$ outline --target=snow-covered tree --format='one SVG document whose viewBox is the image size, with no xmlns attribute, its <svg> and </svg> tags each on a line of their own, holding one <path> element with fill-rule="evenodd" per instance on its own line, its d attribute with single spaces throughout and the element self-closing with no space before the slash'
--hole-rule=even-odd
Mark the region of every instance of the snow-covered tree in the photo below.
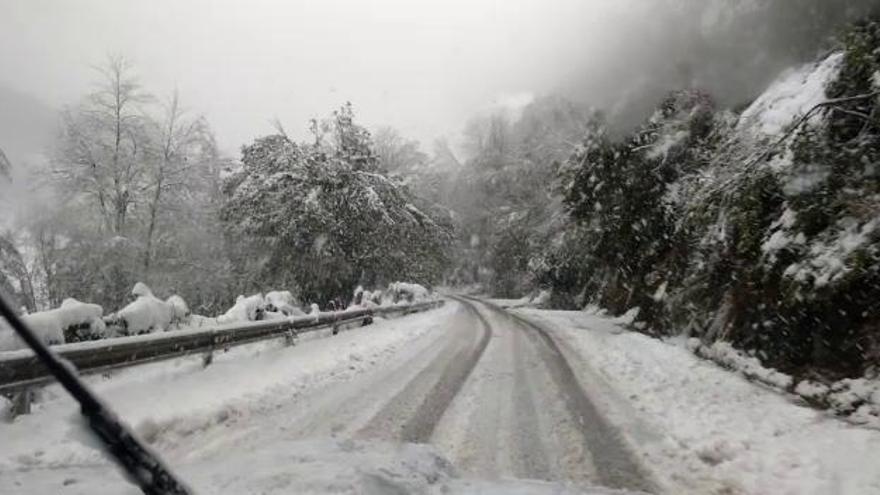
<svg viewBox="0 0 880 495">
<path fill-rule="evenodd" d="M 243 149 L 241 170 L 229 178 L 226 187 L 227 198 L 221 213 L 230 233 L 247 241 L 252 248 L 239 254 L 238 265 L 265 284 L 299 288 L 306 300 L 327 300 L 334 297 L 348 297 L 356 285 L 377 286 L 400 279 L 429 284 L 439 279 L 446 261 L 446 248 L 451 236 L 450 227 L 416 205 L 418 201 L 400 181 L 386 176 L 380 168 L 368 131 L 354 123 L 352 108 L 348 105 L 335 112 L 329 123 L 330 139 L 316 138 L 314 143 L 297 144 L 282 134 L 261 138 Z"/>
</svg>

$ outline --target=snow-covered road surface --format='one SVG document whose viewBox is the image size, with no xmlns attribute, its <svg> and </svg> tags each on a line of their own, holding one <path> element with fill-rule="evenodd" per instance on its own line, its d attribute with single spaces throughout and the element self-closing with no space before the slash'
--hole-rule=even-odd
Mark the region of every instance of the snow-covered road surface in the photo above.
<svg viewBox="0 0 880 495">
<path fill-rule="evenodd" d="M 213 364 L 203 370 L 199 356 L 120 370 L 109 379 L 89 377 L 90 382 L 198 493 L 629 493 L 755 494 L 774 493 L 880 493 L 880 468 L 870 465 L 870 454 L 880 448 L 880 433 L 844 425 L 698 359 L 679 346 L 624 331 L 611 320 L 582 312 L 556 312 L 521 309 L 510 313 L 480 302 L 457 299 L 442 308 L 331 336 L 317 335 L 290 348 L 277 341 L 244 346 L 216 357 Z M 0 493 L 136 493 L 82 433 L 73 404 L 54 387 L 48 388 L 37 411 L 0 427 Z"/>
<path fill-rule="evenodd" d="M 218 356 L 210 367 L 201 370 L 198 357 L 125 369 L 108 380 L 91 376 L 92 385 L 199 493 L 327 493 L 613 493 L 595 485 L 623 488 L 651 488 L 650 481 L 592 411 L 577 412 L 585 400 L 556 354 L 529 328 L 480 303 L 452 302 L 442 309 L 395 320 L 377 322 L 375 326 L 286 348 L 277 343 L 261 343 Z M 4 441 L 0 450 L 0 493 L 110 493 L 133 492 L 80 430 L 72 402 L 51 387 L 36 412 L 0 427 Z M 598 444 L 609 451 L 607 457 L 596 451 Z"/>
</svg>

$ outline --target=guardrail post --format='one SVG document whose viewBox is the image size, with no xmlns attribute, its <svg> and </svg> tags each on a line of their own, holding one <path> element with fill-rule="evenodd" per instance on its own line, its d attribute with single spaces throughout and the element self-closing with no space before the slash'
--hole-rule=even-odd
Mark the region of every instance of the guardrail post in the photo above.
<svg viewBox="0 0 880 495">
<path fill-rule="evenodd" d="M 11 413 L 11 418 L 24 414 L 31 414 L 31 407 L 34 393 L 32 387 L 26 387 L 13 393 L 11 397 L 12 404 Z"/>
<path fill-rule="evenodd" d="M 295 346 L 297 342 L 297 333 L 294 328 L 290 328 L 284 333 L 285 346 Z"/>
<path fill-rule="evenodd" d="M 208 366 L 212 363 L 213 359 L 213 355 L 216 345 L 216 335 L 212 331 L 211 338 L 211 344 L 209 348 L 203 356 L 202 361 L 203 359 L 203 368 Z"/>
</svg>

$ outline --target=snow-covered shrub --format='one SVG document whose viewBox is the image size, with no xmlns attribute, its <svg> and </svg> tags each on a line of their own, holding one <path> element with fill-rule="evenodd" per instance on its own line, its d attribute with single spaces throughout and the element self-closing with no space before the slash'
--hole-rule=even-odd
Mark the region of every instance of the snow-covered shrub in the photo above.
<svg viewBox="0 0 880 495">
<path fill-rule="evenodd" d="M 430 298 L 430 291 L 420 284 L 401 282 L 396 282 L 389 285 L 386 293 L 392 298 L 392 302 L 396 303 L 401 302 L 410 302 L 408 303 L 423 301 Z"/>
<path fill-rule="evenodd" d="M 65 343 L 64 334 L 61 315 L 55 310 L 51 310 L 44 312 L 40 312 L 24 315 L 21 318 L 37 336 L 43 342 L 48 345 L 62 344 Z M 28 348 L 24 341 L 20 339 L 13 329 L 4 322 L 0 322 L 0 351 L 8 351 Z"/>
<path fill-rule="evenodd" d="M 22 318 L 44 343 L 52 345 L 104 337 L 106 333 L 104 323 L 102 319 L 103 310 L 100 305 L 84 303 L 72 298 L 68 298 L 63 301 L 60 307 L 41 312 L 23 315 Z M 0 350 L 12 350 L 26 348 L 25 344 L 13 331 L 9 326 L 4 323 L 0 325 Z"/>
<path fill-rule="evenodd" d="M 225 313 L 217 318 L 217 322 L 221 324 L 226 324 L 236 322 L 256 321 L 263 318 L 266 307 L 265 301 L 262 294 L 257 294 L 247 297 L 239 295 L 234 305 Z"/>
<path fill-rule="evenodd" d="M 155 297 L 149 287 L 139 281 L 131 292 L 137 298 L 132 302 L 114 314 L 107 317 L 107 322 L 115 327 L 118 332 L 124 335 L 133 335 L 166 331 L 169 327 L 173 319 L 174 309 L 171 305 Z"/>
<path fill-rule="evenodd" d="M 137 299 L 113 315 L 111 321 L 121 323 L 120 333 L 127 335 L 133 335 L 166 331 L 170 326 L 172 319 L 172 308 L 166 303 L 152 296 L 144 296 Z"/>
<path fill-rule="evenodd" d="M 70 342 L 102 338 L 106 336 L 106 328 L 103 318 L 103 309 L 99 304 L 85 303 L 81 302 L 73 298 L 66 298 L 62 303 L 59 309 L 61 313 L 62 323 L 64 329 L 66 342 Z"/>
<path fill-rule="evenodd" d="M 551 291 L 545 289 L 539 291 L 529 302 L 530 305 L 535 307 L 542 308 L 546 306 L 552 299 L 552 295 Z"/>
<path fill-rule="evenodd" d="M 310 316 L 318 317 L 320 315 L 321 311 L 319 305 L 313 302 L 310 306 L 310 310 L 308 314 Z"/>
<path fill-rule="evenodd" d="M 172 314 L 172 319 L 171 323 L 174 325 L 186 325 L 189 321 L 191 315 L 190 310 L 187 304 L 181 296 L 175 294 L 169 297 L 165 302 L 171 308 Z"/>
<path fill-rule="evenodd" d="M 32 329 L 43 342 L 50 345 L 65 343 L 64 334 L 65 323 L 64 312 L 57 309 L 43 312 L 38 312 L 25 315 L 22 316 L 23 321 Z"/>
<path fill-rule="evenodd" d="M 382 304 L 383 294 L 383 290 L 374 290 L 376 291 L 365 290 L 362 286 L 358 286 L 355 290 L 352 299 L 351 306 L 358 306 L 366 308 L 371 308 L 379 306 Z"/>
<path fill-rule="evenodd" d="M 152 290 L 145 284 L 141 282 L 137 282 L 132 289 L 131 294 L 136 297 L 149 296 L 153 296 Z"/>
<path fill-rule="evenodd" d="M 305 314 L 298 306 L 298 302 L 291 292 L 286 291 L 271 291 L 267 293 L 265 297 L 266 311 L 280 313 L 284 316 L 297 316 Z"/>
</svg>

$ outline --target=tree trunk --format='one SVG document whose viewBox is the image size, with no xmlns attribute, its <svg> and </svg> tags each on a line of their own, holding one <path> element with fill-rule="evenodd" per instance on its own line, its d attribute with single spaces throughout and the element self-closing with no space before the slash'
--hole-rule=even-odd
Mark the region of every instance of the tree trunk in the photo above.
<svg viewBox="0 0 880 495">
<path fill-rule="evenodd" d="M 150 206 L 150 215 L 145 245 L 144 260 L 143 259 L 145 276 L 149 275 L 149 271 L 151 263 L 153 236 L 155 232 L 159 203 L 161 196 L 161 192 L 163 185 L 163 180 L 161 174 L 157 182 L 152 202 Z"/>
</svg>

